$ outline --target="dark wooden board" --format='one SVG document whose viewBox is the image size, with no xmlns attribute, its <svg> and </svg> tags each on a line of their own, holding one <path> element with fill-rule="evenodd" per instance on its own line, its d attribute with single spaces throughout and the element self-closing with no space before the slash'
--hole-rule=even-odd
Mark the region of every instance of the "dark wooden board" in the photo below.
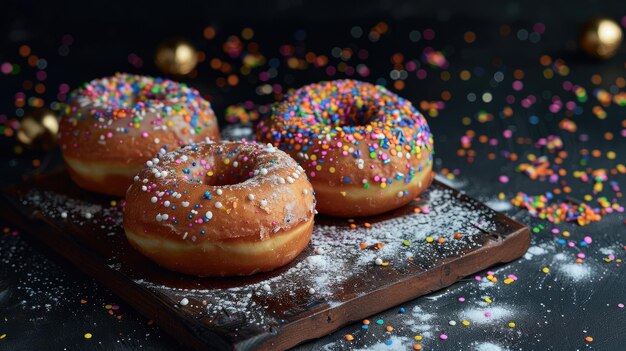
<svg viewBox="0 0 626 351">
<path fill-rule="evenodd" d="M 422 295 L 445 287 L 464 277 L 498 263 L 508 262 L 523 255 L 530 244 L 530 233 L 527 227 L 436 181 L 417 202 L 382 216 L 351 221 L 318 216 L 311 244 L 294 262 L 274 272 L 239 278 L 197 278 L 169 272 L 151 263 L 128 245 L 123 232 L 120 200 L 85 192 L 75 186 L 64 171 L 38 177 L 2 191 L 1 216 L 41 240 L 86 273 L 91 275 L 188 347 L 200 350 L 269 350 L 286 349 L 307 340 L 323 336 L 350 322 L 356 321 Z M 462 234 L 462 239 L 453 239 L 456 232 Z M 427 242 L 426 237 L 435 238 L 434 243 Z M 374 264 L 379 257 L 385 264 Z M 415 207 L 422 209 L 421 213 L 415 213 Z M 437 243 L 439 236 L 446 242 Z"/>
</svg>

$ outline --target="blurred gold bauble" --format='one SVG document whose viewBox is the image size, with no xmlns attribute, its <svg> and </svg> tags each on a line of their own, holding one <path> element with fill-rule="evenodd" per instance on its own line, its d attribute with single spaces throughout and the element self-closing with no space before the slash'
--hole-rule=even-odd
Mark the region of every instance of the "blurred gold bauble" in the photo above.
<svg viewBox="0 0 626 351">
<path fill-rule="evenodd" d="M 618 51 L 623 40 L 623 33 L 618 23 L 611 19 L 601 17 L 591 19 L 583 25 L 579 40 L 580 47 L 589 56 L 600 59 L 608 59 L 614 56 Z"/>
<path fill-rule="evenodd" d="M 59 129 L 59 121 L 57 115 L 51 110 L 44 108 L 39 108 L 31 111 L 23 117 L 21 118 L 19 130 L 17 131 L 16 136 L 17 140 L 27 147 L 32 148 L 48 150 L 54 146 L 56 142 Z"/>
<path fill-rule="evenodd" d="M 198 62 L 198 56 L 195 47 L 187 40 L 179 38 L 176 38 L 167 40 L 158 46 L 155 56 L 155 65 L 165 74 L 175 76 L 183 76 L 188 74 L 194 70 Z"/>
</svg>

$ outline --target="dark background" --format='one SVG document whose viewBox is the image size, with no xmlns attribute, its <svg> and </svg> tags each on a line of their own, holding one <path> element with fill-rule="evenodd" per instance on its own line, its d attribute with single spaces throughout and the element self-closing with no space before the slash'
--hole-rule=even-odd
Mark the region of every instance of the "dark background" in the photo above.
<svg viewBox="0 0 626 351">
<path fill-rule="evenodd" d="M 595 15 L 609 16 L 619 22 L 626 14 L 626 4 L 618 1 L 505 1 L 485 3 L 463 1 L 443 2 L 394 1 L 313 2 L 283 1 L 235 2 L 62 2 L 11 1 L 0 5 L 0 62 L 19 63 L 20 74 L 0 75 L 0 125 L 18 127 L 21 114 L 33 109 L 26 104 L 22 112 L 15 106 L 14 95 L 19 92 L 43 99 L 45 106 L 55 106 L 61 83 L 74 88 L 84 81 L 121 71 L 160 76 L 152 58 L 158 44 L 177 35 L 191 41 L 208 59 L 198 65 L 195 77 L 182 79 L 211 100 L 218 116 L 223 116 L 228 106 L 246 102 L 256 107 L 274 102 L 281 94 L 257 95 L 258 73 L 267 69 L 272 57 L 278 61 L 277 76 L 269 81 L 285 90 L 331 77 L 322 68 L 289 69 L 279 51 L 282 44 L 294 45 L 296 57 L 310 51 L 328 56 L 330 66 L 345 61 L 331 54 L 334 47 L 368 51 L 367 59 L 350 58 L 348 65 L 366 64 L 372 73 L 367 77 L 354 77 L 393 87 L 391 56 L 400 51 L 407 61 L 415 59 L 428 74 L 423 80 L 410 73 L 400 94 L 419 106 L 422 101 L 442 101 L 442 91 L 452 95 L 435 117 L 427 118 L 436 138 L 436 169 L 454 186 L 485 202 L 496 203 L 500 192 L 508 199 L 521 190 L 533 196 L 564 185 L 531 180 L 514 170 L 527 154 L 555 156 L 546 150 L 532 146 L 539 138 L 559 134 L 570 157 L 559 168 L 568 169 L 567 184 L 573 188 L 572 197 L 581 200 L 593 187 L 571 177 L 572 171 L 613 167 L 625 161 L 624 108 L 614 104 L 605 108 L 608 118 L 599 120 L 591 111 L 598 103 L 593 94 L 597 88 L 620 91 L 613 83 L 625 72 L 626 46 L 622 46 L 617 56 L 607 61 L 588 59 L 578 48 L 577 39 L 581 25 Z M 432 333 L 422 341 L 425 349 L 478 349 L 490 342 L 504 349 L 615 349 L 625 348 L 626 316 L 617 303 L 626 303 L 625 271 L 620 263 L 603 261 L 611 249 L 619 259 L 624 257 L 624 214 L 609 215 L 600 222 L 582 228 L 571 224 L 556 225 L 530 218 L 526 211 L 507 209 L 507 213 L 535 228 L 542 223 L 546 228 L 533 235 L 534 256 L 497 268 L 498 275 L 515 274 L 520 278 L 515 284 L 486 286 L 468 278 L 443 292 L 405 304 L 406 311 L 423 311 L 399 315 L 395 309 L 371 318 L 393 323 L 396 338 Z M 177 343 L 108 292 L 18 231 L 1 223 L 4 230 L 0 237 L 0 338 L 0 350 L 180 349 Z M 233 87 L 218 87 L 215 81 L 228 75 L 210 68 L 209 59 L 216 57 L 233 65 L 235 72 L 241 65 L 241 57 L 230 58 L 221 47 L 231 35 L 240 36 L 245 26 L 255 30 L 252 40 L 268 61 Z M 42 172 L 58 163 L 58 154 L 27 151 L 16 155 L 14 138 L 1 136 L 2 184 L 14 182 L 30 172 Z M 464 328 L 447 325 L 466 307 L 455 302 L 459 295 L 479 300 L 488 295 L 509 312 L 500 320 Z M 302 347 L 338 349 L 371 346 L 392 338 L 381 328 L 363 331 L 357 324 Z M 29 67 L 17 49 L 27 43 L 34 54 L 47 60 L 44 94 L 22 88 L 25 80 L 35 81 L 36 68 Z M 474 141 L 472 148 L 477 154 L 473 162 L 457 155 L 461 137 L 469 129 L 500 141 L 496 147 Z M 570 72 L 546 80 L 539 59 L 543 55 L 563 60 Z M 570 249 L 556 242 L 562 238 L 549 232 L 554 227 L 572 232 L 570 239 L 577 243 L 585 236 L 593 237 L 593 246 Z M 449 63 L 447 68 L 428 66 L 421 57 L 426 46 L 443 52 Z M 577 110 L 552 113 L 547 109 L 553 97 L 576 102 Z M 586 253 L 584 276 L 569 275 L 567 268 L 579 252 Z M 589 97 L 584 103 L 562 87 L 565 81 L 584 87 Z M 531 33 L 538 22 L 546 26 L 537 42 L 517 38 L 521 30 Z M 382 21 L 390 28 L 376 43 L 368 40 L 368 31 Z M 434 40 L 409 41 L 409 32 L 434 29 Z M 524 89 L 518 93 L 511 88 L 515 69 L 524 71 Z M 578 124 L 577 133 L 566 132 L 557 125 L 566 116 Z M 538 102 L 530 108 L 520 108 L 520 99 L 534 95 Z M 481 110 L 493 114 L 495 120 L 482 124 L 476 119 Z M 218 33 L 212 41 L 202 37 L 204 28 L 211 25 Z M 477 40 L 469 45 L 462 38 L 467 30 L 476 33 Z M 514 116 L 505 119 L 500 111 L 510 104 Z M 504 156 L 512 151 L 520 155 L 520 161 L 514 163 Z M 342 338 L 347 332 L 355 335 L 356 341 L 348 345 Z M 144 62 L 138 68 L 129 61 L 131 53 Z M 581 150 L 601 150 L 601 157 L 590 157 Z M 350 33 L 356 25 L 365 32 L 359 39 Z M 610 200 L 616 196 L 607 182 L 604 195 Z M 503 130 L 514 130 L 514 139 L 503 139 Z M 480 100 L 484 91 L 493 95 L 491 103 Z M 469 80 L 458 79 L 462 70 L 472 72 Z M 593 74 L 603 77 L 599 86 L 590 82 Z M 445 343 L 437 337 L 442 330 L 451 336 Z M 381 349 L 400 349 L 399 344 L 412 344 L 396 340 L 395 344 Z M 493 82 L 496 71 L 505 74 L 502 82 Z M 504 173 L 511 179 L 507 185 L 497 181 Z M 609 179 L 624 184 L 623 173 Z M 474 103 L 466 98 L 471 92 L 479 96 Z M 553 272 L 547 276 L 540 270 L 548 265 Z M 471 117 L 471 125 L 462 125 L 462 117 Z M 517 98 L 513 105 L 506 102 L 509 94 Z M 616 159 L 605 157 L 607 151 L 615 151 Z M 516 328 L 507 328 L 508 321 L 516 321 Z M 515 137 L 527 138 L 530 142 L 516 142 Z M 441 79 L 444 71 L 450 74 L 450 80 Z M 33 160 L 43 161 L 41 166 L 33 167 Z M 594 342 L 585 342 L 584 336 L 593 336 Z M 567 257 L 566 263 L 558 258 L 561 253 Z M 615 133 L 610 141 L 604 133 Z M 82 338 L 89 331 L 93 339 Z M 331 78 L 346 77 L 340 72 Z"/>
</svg>

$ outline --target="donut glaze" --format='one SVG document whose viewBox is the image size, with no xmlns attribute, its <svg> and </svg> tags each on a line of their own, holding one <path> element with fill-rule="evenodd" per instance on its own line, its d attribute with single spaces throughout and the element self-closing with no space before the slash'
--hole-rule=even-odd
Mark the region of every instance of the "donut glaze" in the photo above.
<svg viewBox="0 0 626 351">
<path fill-rule="evenodd" d="M 174 271 L 201 276 L 219 276 L 246 275 L 275 269 L 293 260 L 306 246 L 310 239 L 315 211 L 315 200 L 312 187 L 303 170 L 290 156 L 273 146 L 251 143 L 228 142 L 224 143 L 200 143 L 165 154 L 147 162 L 147 167 L 141 170 L 128 190 L 124 212 L 124 229 L 131 245 L 158 264 Z"/>
<path fill-rule="evenodd" d="M 379 214 L 405 205 L 421 193 L 432 181 L 433 138 L 426 120 L 409 102 L 383 87 L 353 80 L 338 80 L 305 86 L 286 96 L 284 100 L 275 106 L 271 117 L 257 126 L 257 140 L 271 143 L 288 153 L 298 161 L 306 171 L 316 192 L 317 210 L 321 213 L 342 217 L 365 216 Z"/>
<path fill-rule="evenodd" d="M 162 149 L 174 149 L 184 145 L 205 141 L 218 141 L 220 137 L 215 116 L 209 102 L 203 99 L 196 90 L 170 80 L 118 73 L 114 76 L 94 80 L 72 92 L 61 118 L 60 127 L 60 145 L 72 179 L 81 187 L 92 191 L 121 196 L 125 194 L 133 178 L 146 162 Z"/>
</svg>

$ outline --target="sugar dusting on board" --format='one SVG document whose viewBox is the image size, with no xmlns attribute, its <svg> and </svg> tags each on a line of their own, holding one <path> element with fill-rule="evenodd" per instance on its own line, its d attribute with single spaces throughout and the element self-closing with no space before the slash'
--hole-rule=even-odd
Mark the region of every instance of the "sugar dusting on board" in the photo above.
<svg viewBox="0 0 626 351">
<path fill-rule="evenodd" d="M 344 224 L 326 224 L 322 218 L 315 227 L 308 253 L 280 273 L 257 283 L 218 289 L 172 287 L 142 278 L 135 279 L 136 283 L 143 285 L 156 293 L 172 297 L 172 305 L 188 313 L 221 324 L 244 317 L 249 324 L 268 331 L 285 317 L 275 307 L 276 300 L 286 311 L 291 307 L 304 305 L 314 308 L 319 305 L 336 305 L 342 303 L 339 298 L 347 287 L 357 295 L 367 294 L 369 286 L 352 287 L 350 281 L 360 275 L 377 276 L 381 279 L 392 271 L 407 274 L 434 266 L 442 260 L 482 246 L 475 239 L 485 231 L 494 230 L 493 212 L 483 209 L 472 202 L 457 201 L 455 192 L 444 187 L 432 186 L 421 199 L 401 215 L 371 223 L 347 220 Z M 97 226 L 113 241 L 123 238 L 120 207 L 115 204 L 110 207 L 92 204 L 47 191 L 31 191 L 22 200 L 23 204 L 38 207 L 47 217 L 55 220 L 61 226 L 65 223 L 72 223 L 80 226 L 88 224 Z M 127 270 L 133 267 L 125 267 L 113 256 L 108 263 L 112 269 Z"/>
<path fill-rule="evenodd" d="M 423 196 L 425 201 L 417 207 L 427 210 L 420 213 L 412 213 L 370 224 L 358 224 L 347 222 L 345 226 L 320 224 L 315 226 L 311 241 L 312 253 L 279 275 L 255 284 L 227 289 L 201 289 L 183 290 L 171 288 L 141 279 L 136 281 L 157 291 L 166 290 L 191 300 L 190 307 L 203 307 L 211 317 L 224 319 L 223 314 L 232 319 L 245 315 L 249 323 L 263 325 L 277 321 L 281 316 L 266 309 L 268 299 L 281 300 L 287 306 L 295 300 L 312 306 L 322 303 L 333 305 L 341 303 L 337 298 L 344 288 L 343 283 L 358 275 L 367 274 L 371 270 L 381 270 L 390 265 L 405 272 L 411 266 L 426 268 L 445 258 L 480 245 L 472 239 L 483 230 L 493 230 L 493 224 L 490 220 L 491 213 L 478 211 L 471 205 L 453 201 L 454 192 L 444 188 L 434 188 Z M 433 238 L 442 238 L 447 250 L 436 250 Z M 368 286 L 355 288 L 357 294 L 366 294 Z M 454 239 L 456 233 L 463 233 L 464 240 Z M 377 258 L 381 261 L 381 267 L 376 266 Z M 421 259 L 412 259 L 419 254 Z"/>
</svg>

